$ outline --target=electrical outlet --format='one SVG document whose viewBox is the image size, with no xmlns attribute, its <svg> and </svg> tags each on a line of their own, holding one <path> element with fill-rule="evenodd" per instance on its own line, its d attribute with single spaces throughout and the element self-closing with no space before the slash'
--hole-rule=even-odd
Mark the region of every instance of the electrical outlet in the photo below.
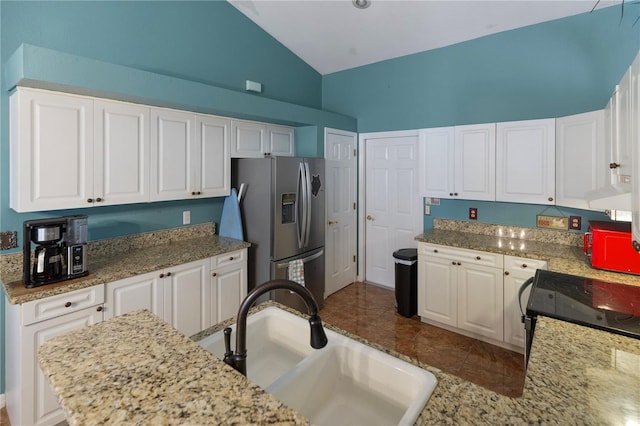
<svg viewBox="0 0 640 426">
<path fill-rule="evenodd" d="M 190 211 L 183 211 L 183 225 L 191 224 L 190 223 Z"/>
<path fill-rule="evenodd" d="M 578 230 L 582 229 L 581 228 L 581 216 L 570 216 L 569 219 L 569 229 Z"/>
<path fill-rule="evenodd" d="M 472 220 L 477 220 L 478 218 L 478 213 L 477 208 L 469 208 L 469 219 Z"/>
</svg>

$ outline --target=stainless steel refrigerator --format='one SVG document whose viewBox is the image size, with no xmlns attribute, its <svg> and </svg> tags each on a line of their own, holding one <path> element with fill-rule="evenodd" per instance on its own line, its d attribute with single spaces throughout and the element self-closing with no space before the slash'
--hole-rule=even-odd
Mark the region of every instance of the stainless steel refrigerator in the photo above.
<svg viewBox="0 0 640 426">
<path fill-rule="evenodd" d="M 268 158 L 234 159 L 232 163 L 232 185 L 237 188 L 245 183 L 245 190 L 240 204 L 244 229 L 245 240 L 251 243 L 249 250 L 248 276 L 249 290 L 272 279 L 287 278 L 290 261 L 301 259 L 303 263 L 305 287 L 309 289 L 319 306 L 323 307 L 325 284 L 324 261 L 325 199 L 324 159 L 293 157 L 274 157 Z M 275 290 L 270 298 L 306 313 L 306 307 L 298 295 L 285 290 Z"/>
</svg>

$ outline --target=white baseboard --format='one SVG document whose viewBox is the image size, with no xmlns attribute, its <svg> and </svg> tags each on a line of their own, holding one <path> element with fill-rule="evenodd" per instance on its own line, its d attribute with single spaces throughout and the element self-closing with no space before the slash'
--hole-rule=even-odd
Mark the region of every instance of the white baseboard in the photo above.
<svg viewBox="0 0 640 426">
<path fill-rule="evenodd" d="M 0 408 L 4 408 L 6 405 L 5 394 L 0 394 Z"/>
</svg>

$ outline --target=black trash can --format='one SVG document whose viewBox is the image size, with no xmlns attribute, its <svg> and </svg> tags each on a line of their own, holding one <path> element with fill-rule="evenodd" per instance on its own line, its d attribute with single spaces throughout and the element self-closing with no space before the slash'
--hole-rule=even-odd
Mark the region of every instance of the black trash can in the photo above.
<svg viewBox="0 0 640 426">
<path fill-rule="evenodd" d="M 413 248 L 399 249 L 392 254 L 395 259 L 395 291 L 397 312 L 402 316 L 409 317 L 416 315 L 417 311 L 417 249 Z"/>
</svg>

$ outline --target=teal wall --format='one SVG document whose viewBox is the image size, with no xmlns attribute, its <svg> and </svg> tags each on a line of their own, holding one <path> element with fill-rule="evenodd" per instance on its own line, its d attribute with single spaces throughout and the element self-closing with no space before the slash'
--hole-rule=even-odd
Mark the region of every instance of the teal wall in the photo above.
<svg viewBox="0 0 640 426">
<path fill-rule="evenodd" d="M 4 54 L 8 55 L 24 43 L 62 51 L 79 56 L 225 88 L 243 91 L 246 78 L 263 83 L 262 96 L 315 108 L 321 108 L 321 76 L 314 70 L 225 1 L 3 1 L 2 41 Z"/>
<path fill-rule="evenodd" d="M 358 118 L 359 133 L 555 117 L 602 109 L 640 47 L 640 24 L 632 25 L 640 12 L 627 6 L 624 20 L 620 23 L 620 7 L 611 7 L 589 14 L 584 14 L 488 36 L 451 46 L 323 76 L 323 108 Z"/>
<path fill-rule="evenodd" d="M 23 220 L 77 213 L 89 214 L 89 239 L 93 240 L 181 226 L 183 210 L 190 210 L 193 224 L 220 220 L 223 198 L 172 202 L 20 214 L 9 209 L 8 154 L 8 92 L 16 83 L 74 91 L 81 93 L 196 111 L 294 125 L 334 125 L 355 130 L 355 120 L 325 113 L 321 109 L 321 75 L 224 1 L 166 1 L 118 2 L 112 1 L 44 2 L 2 1 L 1 44 L 2 81 L 0 99 L 4 112 L 0 117 L 0 216 L 0 231 L 19 230 Z M 298 150 L 312 156 L 323 155 L 316 131 L 299 138 Z M 262 82 L 264 91 L 259 95 L 245 93 L 245 79 Z"/>
<path fill-rule="evenodd" d="M 356 131 L 355 116 L 359 132 L 403 129 L 557 116 L 601 108 L 638 48 L 640 25 L 631 28 L 628 17 L 618 26 L 619 11 L 611 9 L 496 35 L 436 50 L 322 77 L 224 1 L 61 2 L 1 0 L 0 7 L 0 231 L 17 230 L 24 220 L 73 213 L 90 214 L 90 240 L 180 226 L 183 209 L 192 211 L 192 224 L 219 220 L 223 199 L 171 202 L 18 215 L 8 208 L 8 91 L 18 80 L 79 88 L 90 94 L 108 94 L 118 98 L 246 118 L 296 125 L 297 153 L 321 157 L 323 126 Z M 542 206 L 509 205 L 475 202 L 481 221 L 510 222 L 524 221 L 524 227 Z M 433 217 L 466 218 L 467 201 L 445 200 L 424 221 L 428 228 Z M 246 78 L 263 83 L 264 93 L 250 96 L 243 91 Z M 4 305 L 0 303 L 0 338 L 4 340 Z M 12 57 L 14 67 L 8 70 L 7 61 L 22 45 L 26 45 L 18 58 Z M 4 367 L 0 372 L 0 392 L 4 392 Z M 4 366 L 4 344 L 0 350 L 0 365 Z"/>
<path fill-rule="evenodd" d="M 561 217 L 580 216 L 583 228 L 572 232 L 582 233 L 587 231 L 589 220 L 610 221 L 609 217 L 601 212 L 591 211 L 555 206 L 526 204 L 467 200 L 449 200 L 441 199 L 441 204 L 431 206 L 431 215 L 424 215 L 424 229 L 433 228 L 433 218 L 443 218 L 464 221 L 469 221 L 469 208 L 478 208 L 478 218 L 476 222 L 492 224 L 498 224 L 532 228 L 536 228 L 536 215 L 545 215 Z"/>
<path fill-rule="evenodd" d="M 359 133 L 412 129 L 480 123 L 559 117 L 604 108 L 613 90 L 640 49 L 640 23 L 632 25 L 640 12 L 628 6 L 623 20 L 619 19 L 621 10 L 618 6 L 484 37 L 455 45 L 323 76 L 323 108 L 358 118 Z M 424 229 L 432 228 L 434 218 L 468 220 L 468 207 L 479 207 L 479 222 L 534 227 L 536 216 L 546 207 L 538 205 L 451 200 L 442 200 L 442 205 L 432 207 L 432 215 L 424 217 Z M 553 215 L 578 215 L 583 217 L 583 231 L 588 225 L 588 220 L 608 220 L 606 215 L 596 212 L 562 208 L 562 213 L 555 211 Z"/>
<path fill-rule="evenodd" d="M 0 0 L 0 231 L 19 231 L 24 220 L 78 213 L 89 214 L 89 239 L 94 240 L 176 227 L 182 225 L 182 211 L 191 210 L 191 223 L 219 222 L 224 198 L 190 201 L 181 201 L 19 214 L 9 208 L 9 121 L 8 102 L 10 91 L 16 84 L 73 91 L 79 93 L 189 110 L 305 127 L 317 130 L 304 132 L 296 148 L 310 156 L 322 156 L 317 129 L 325 126 L 356 130 L 356 119 L 321 111 L 321 76 L 225 1 L 147 1 L 131 2 L 109 1 L 15 1 Z M 244 86 L 246 78 L 263 83 L 263 94 L 246 94 Z M 4 344 L 0 349 L 0 393 L 4 392 Z M 0 341 L 4 341 L 4 300 L 0 304 Z"/>
</svg>

